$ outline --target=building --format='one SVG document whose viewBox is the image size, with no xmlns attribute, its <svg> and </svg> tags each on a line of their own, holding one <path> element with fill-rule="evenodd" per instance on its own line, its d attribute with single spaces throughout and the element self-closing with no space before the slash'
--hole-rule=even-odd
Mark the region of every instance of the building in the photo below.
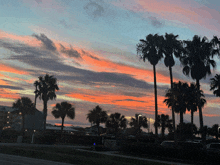
<svg viewBox="0 0 220 165">
<path fill-rule="evenodd" d="M 14 112 L 18 109 L 6 106 L 0 106 L 0 128 L 1 130 L 8 129 L 13 129 L 19 131 L 22 129 L 22 115 L 20 111 L 20 113 L 16 113 Z M 25 115 L 25 119 L 24 128 L 28 130 L 43 130 L 43 114 L 39 110 L 35 109 L 35 111 L 33 115 Z"/>
</svg>

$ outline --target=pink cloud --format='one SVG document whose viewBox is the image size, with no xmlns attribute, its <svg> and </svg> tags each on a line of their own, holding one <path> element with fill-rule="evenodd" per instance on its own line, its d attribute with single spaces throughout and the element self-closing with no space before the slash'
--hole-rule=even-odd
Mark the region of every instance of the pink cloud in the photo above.
<svg viewBox="0 0 220 165">
<path fill-rule="evenodd" d="M 186 25 L 199 25 L 214 31 L 220 32 L 219 30 L 218 23 L 217 25 L 213 24 L 220 21 L 220 14 L 217 10 L 211 9 L 196 2 L 192 0 L 190 0 L 190 4 L 187 0 L 187 3 L 183 1 L 179 0 L 172 1 L 172 0 L 161 1 L 157 0 L 135 0 L 133 1 L 128 1 L 130 2 L 125 1 L 119 2 L 113 2 L 113 5 L 130 10 L 134 11 L 135 12 L 143 12 L 148 13 L 161 19 L 163 19 L 175 22 L 181 22 L 185 24 Z M 209 22 L 211 21 L 212 23 Z"/>
</svg>

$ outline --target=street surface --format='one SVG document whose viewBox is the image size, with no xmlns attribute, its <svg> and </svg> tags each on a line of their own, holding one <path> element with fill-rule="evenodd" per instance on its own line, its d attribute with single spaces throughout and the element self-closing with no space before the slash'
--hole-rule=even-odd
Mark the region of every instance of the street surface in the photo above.
<svg viewBox="0 0 220 165">
<path fill-rule="evenodd" d="M 0 165 L 40 165 L 38 164 L 43 165 L 74 165 L 72 164 L 64 163 L 52 161 L 40 159 L 30 158 L 25 157 L 21 156 L 10 155 L 6 154 L 0 154 Z"/>
</svg>

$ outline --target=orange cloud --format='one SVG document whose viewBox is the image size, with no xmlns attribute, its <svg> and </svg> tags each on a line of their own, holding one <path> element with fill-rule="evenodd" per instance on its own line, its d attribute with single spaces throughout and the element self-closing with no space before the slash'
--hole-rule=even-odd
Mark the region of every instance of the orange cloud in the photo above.
<svg viewBox="0 0 220 165">
<path fill-rule="evenodd" d="M 0 97 L 3 98 L 16 99 L 20 98 L 20 95 L 15 92 L 8 89 L 0 89 Z"/>
<path fill-rule="evenodd" d="M 126 107 L 129 108 L 137 109 L 141 108 L 142 109 L 146 109 L 150 111 L 154 111 L 154 96 L 137 97 L 131 96 L 119 95 L 121 94 L 104 93 L 100 91 L 92 91 L 94 92 L 89 91 L 88 93 L 76 93 L 66 94 L 66 96 L 79 99 L 86 101 L 91 102 L 102 104 L 108 104 Z M 160 96 L 158 96 L 158 105 L 161 109 L 161 113 L 165 113 L 164 109 L 168 109 L 167 108 L 165 104 L 163 104 L 164 97 Z"/>
<path fill-rule="evenodd" d="M 153 70 L 149 70 L 138 68 L 131 66 L 123 64 L 116 63 L 108 60 L 106 59 L 101 58 L 98 60 L 91 57 L 87 55 L 85 55 L 84 57 L 83 55 L 83 60 L 85 60 L 81 63 L 85 65 L 91 70 L 93 70 L 99 72 L 110 72 L 126 74 L 130 75 L 135 78 L 141 80 L 143 80 L 147 82 L 152 82 L 154 81 Z M 157 82 L 160 83 L 164 83 L 169 84 L 170 82 L 170 78 L 163 75 L 159 73 L 157 73 Z M 92 54 L 92 52 L 88 52 L 91 54 Z M 97 56 L 96 54 L 95 56 Z"/>
<path fill-rule="evenodd" d="M 3 72 L 8 72 L 23 75 L 21 74 L 29 75 L 29 73 L 25 71 L 19 70 L 9 66 L 3 65 L 5 64 L 0 64 L 0 71 Z"/>
<path fill-rule="evenodd" d="M 212 117 L 219 117 L 220 115 L 214 114 L 203 114 L 203 116 Z"/>
<path fill-rule="evenodd" d="M 16 41 L 22 42 L 30 46 L 40 47 L 41 45 L 41 41 L 40 41 L 35 38 L 31 36 L 21 36 L 5 32 L 1 30 L 0 31 L 0 39 L 8 39 Z"/>
<path fill-rule="evenodd" d="M 69 127 L 74 125 L 70 124 L 64 124 L 64 126 L 69 126 Z M 61 126 L 63 124 L 57 123 L 54 124 L 57 126 Z"/>
</svg>

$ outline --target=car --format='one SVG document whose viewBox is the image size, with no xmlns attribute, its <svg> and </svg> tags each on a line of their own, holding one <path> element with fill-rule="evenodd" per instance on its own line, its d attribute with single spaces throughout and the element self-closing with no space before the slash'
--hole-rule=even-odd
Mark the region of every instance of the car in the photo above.
<svg viewBox="0 0 220 165">
<path fill-rule="evenodd" d="M 207 152 L 212 153 L 220 153 L 220 143 L 211 143 L 206 145 Z"/>
<path fill-rule="evenodd" d="M 161 143 L 161 147 L 162 146 L 166 148 L 174 148 L 175 146 L 175 142 L 173 141 L 164 141 Z"/>
</svg>

